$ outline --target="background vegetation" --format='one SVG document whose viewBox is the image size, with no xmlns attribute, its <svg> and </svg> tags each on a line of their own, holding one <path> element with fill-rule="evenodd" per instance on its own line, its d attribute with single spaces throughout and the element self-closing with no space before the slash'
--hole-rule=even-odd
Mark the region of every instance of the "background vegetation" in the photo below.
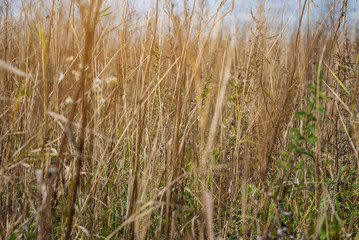
<svg viewBox="0 0 359 240">
<path fill-rule="evenodd" d="M 82 1 L 17 1 L 3 0 L 0 6 L 0 69 L 0 239 L 305 239 L 359 239 L 358 129 L 359 119 L 358 90 L 359 62 L 358 53 L 359 41 L 356 35 L 355 19 L 348 17 L 348 0 L 324 1 L 317 7 L 317 1 L 298 0 L 298 8 L 287 16 L 282 9 L 276 14 L 260 1 L 257 8 L 250 12 L 252 20 L 243 20 L 233 2 L 219 1 L 211 4 L 205 1 L 154 1 L 148 15 L 140 17 L 145 11 L 136 9 L 133 1 L 104 2 L 100 0 Z M 321 14 L 313 14 L 316 8 Z"/>
</svg>

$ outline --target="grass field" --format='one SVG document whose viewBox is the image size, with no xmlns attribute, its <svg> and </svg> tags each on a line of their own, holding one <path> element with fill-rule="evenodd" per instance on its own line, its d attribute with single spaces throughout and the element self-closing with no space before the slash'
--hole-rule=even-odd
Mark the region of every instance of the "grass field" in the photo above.
<svg viewBox="0 0 359 240">
<path fill-rule="evenodd" d="M 257 1 L 257 7 L 242 13 L 233 1 L 153 1 L 148 10 L 139 1 L 68 0 L 64 1 L 2 0 L 0 7 L 0 239 L 219 239 L 359 239 L 359 95 L 358 91 L 359 65 L 359 33 L 350 0 L 295 0 L 297 8 L 286 12 L 285 4 L 275 13 L 265 1 Z"/>
</svg>

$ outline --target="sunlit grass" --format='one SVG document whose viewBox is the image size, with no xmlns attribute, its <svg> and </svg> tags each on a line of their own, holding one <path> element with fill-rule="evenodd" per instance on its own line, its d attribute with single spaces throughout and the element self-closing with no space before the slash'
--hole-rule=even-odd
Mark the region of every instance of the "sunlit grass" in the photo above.
<svg viewBox="0 0 359 240">
<path fill-rule="evenodd" d="M 353 11 L 346 1 L 317 5 L 312 1 L 298 1 L 298 8 L 289 15 L 285 8 L 282 17 L 262 3 L 248 13 L 251 19 L 242 19 L 233 2 L 191 1 L 178 3 L 170 1 L 154 1 L 151 9 L 144 9 L 130 1 L 104 3 L 100 0 L 85 1 L 50 1 L 44 5 L 41 1 L 0 2 L 0 92 L 0 239 L 356 239 L 359 235 L 358 131 L 359 113 L 357 88 L 359 75 L 358 38 L 353 18 L 347 15 Z M 311 13 L 313 8 L 320 9 L 321 15 Z"/>
</svg>

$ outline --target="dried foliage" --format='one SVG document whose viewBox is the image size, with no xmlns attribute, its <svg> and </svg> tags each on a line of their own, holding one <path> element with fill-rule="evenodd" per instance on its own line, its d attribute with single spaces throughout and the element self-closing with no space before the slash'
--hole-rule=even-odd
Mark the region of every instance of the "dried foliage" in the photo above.
<svg viewBox="0 0 359 240">
<path fill-rule="evenodd" d="M 190 1 L 154 1 L 147 17 L 139 16 L 145 10 L 136 8 L 140 2 L 126 0 L 107 3 L 100 0 L 76 1 L 16 1 L 4 0 L 0 6 L 0 239 L 289 239 L 358 239 L 359 226 L 358 137 L 359 111 L 357 86 L 359 73 L 358 39 L 348 38 L 357 34 L 347 13 L 351 11 L 347 0 L 330 1 L 317 7 L 314 1 L 302 0 L 293 14 L 275 16 L 264 2 L 251 14 L 251 20 L 242 20 L 234 2 Z M 319 9 L 321 16 L 313 15 L 310 9 Z"/>
</svg>

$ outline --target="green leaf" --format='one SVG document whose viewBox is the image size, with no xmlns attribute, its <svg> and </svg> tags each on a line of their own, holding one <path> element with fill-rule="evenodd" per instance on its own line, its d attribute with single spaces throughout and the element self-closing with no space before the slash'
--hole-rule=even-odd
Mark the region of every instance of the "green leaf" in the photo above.
<svg viewBox="0 0 359 240">
<path fill-rule="evenodd" d="M 305 120 L 304 119 L 307 114 L 306 112 L 302 111 L 298 111 L 295 113 L 295 117 L 301 120 Z"/>
<path fill-rule="evenodd" d="M 300 130 L 296 128 L 292 128 L 291 131 L 294 133 L 300 134 Z"/>
<path fill-rule="evenodd" d="M 307 139 L 308 142 L 312 144 L 314 144 L 318 139 L 314 134 L 310 134 Z"/>
<path fill-rule="evenodd" d="M 273 101 L 268 92 L 263 88 L 262 89 L 262 90 L 267 97 L 271 100 Z"/>
<path fill-rule="evenodd" d="M 321 106 L 319 106 L 318 109 L 318 111 L 320 114 L 324 114 L 324 108 Z"/>
<path fill-rule="evenodd" d="M 329 67 L 324 63 L 333 76 L 337 81 L 341 87 L 345 90 L 345 91 L 350 97 L 350 93 L 349 91 L 342 82 Z"/>
<path fill-rule="evenodd" d="M 283 156 L 285 157 L 289 157 L 289 153 L 283 151 L 279 151 L 278 153 Z"/>
<path fill-rule="evenodd" d="M 316 128 L 314 124 L 307 126 L 307 128 L 311 133 L 316 134 L 317 132 Z"/>
<path fill-rule="evenodd" d="M 46 46 L 45 37 L 44 30 L 41 25 L 42 24 L 39 24 L 38 29 L 38 33 L 40 40 L 41 47 L 44 49 Z"/>
<path fill-rule="evenodd" d="M 295 170 L 303 169 L 305 165 L 304 165 L 303 161 L 298 162 L 295 166 L 294 169 Z"/>
<path fill-rule="evenodd" d="M 316 121 L 317 119 L 314 115 L 310 113 L 309 115 L 308 113 L 308 121 Z"/>
<path fill-rule="evenodd" d="M 311 93 L 315 93 L 316 91 L 316 87 L 315 86 L 312 86 L 308 87 L 308 89 Z"/>
<path fill-rule="evenodd" d="M 106 12 L 112 7 L 110 6 L 107 7 L 103 10 L 98 13 L 100 14 L 98 14 L 100 18 L 102 18 L 114 12 Z"/>
<path fill-rule="evenodd" d="M 301 136 L 297 134 L 290 134 L 290 136 L 289 136 L 292 140 L 297 141 L 301 138 Z"/>
<path fill-rule="evenodd" d="M 321 92 L 319 94 L 319 98 L 322 99 L 327 99 L 327 95 L 326 97 L 325 93 Z"/>
<path fill-rule="evenodd" d="M 303 150 L 301 153 L 301 154 L 306 155 L 312 157 L 314 156 L 312 151 L 304 151 L 304 147 Z"/>
<path fill-rule="evenodd" d="M 290 163 L 286 162 L 282 160 L 278 159 L 277 161 L 279 165 L 280 165 L 286 170 L 288 170 L 290 167 Z"/>
</svg>

